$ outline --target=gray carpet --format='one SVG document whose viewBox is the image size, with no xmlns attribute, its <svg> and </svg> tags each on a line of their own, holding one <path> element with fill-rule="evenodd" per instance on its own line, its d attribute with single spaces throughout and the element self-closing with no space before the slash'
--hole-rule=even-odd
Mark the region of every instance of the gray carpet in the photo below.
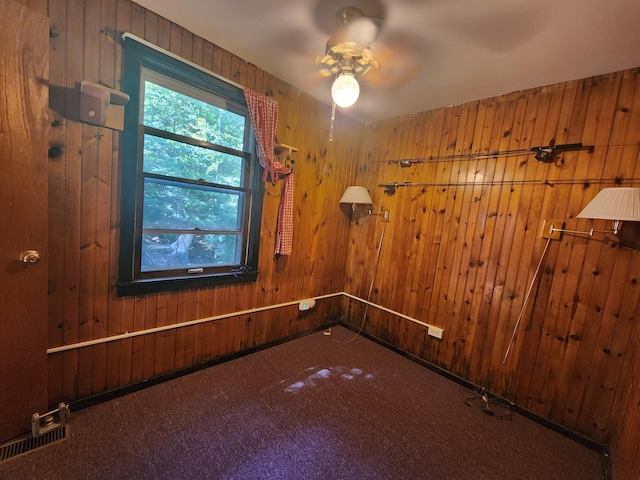
<svg viewBox="0 0 640 480">
<path fill-rule="evenodd" d="M 353 332 L 337 326 L 330 337 L 320 332 L 72 413 L 70 421 L 70 439 L 0 464 L 0 478 L 5 479 L 388 479 L 516 479 L 597 480 L 603 478 L 599 454 L 528 419 L 495 406 L 495 415 L 485 415 L 471 392 L 437 374 L 361 336 L 349 345 L 335 342 L 352 338 Z"/>
</svg>

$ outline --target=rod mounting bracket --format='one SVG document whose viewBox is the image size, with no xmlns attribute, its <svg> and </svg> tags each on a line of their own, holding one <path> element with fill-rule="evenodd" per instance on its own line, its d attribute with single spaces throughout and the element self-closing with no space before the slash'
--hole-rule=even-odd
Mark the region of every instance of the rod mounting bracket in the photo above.
<svg viewBox="0 0 640 480">
<path fill-rule="evenodd" d="M 564 221 L 555 219 L 550 220 L 546 219 L 543 222 L 541 237 L 546 239 L 559 240 L 561 239 L 562 231 L 564 227 Z"/>
</svg>

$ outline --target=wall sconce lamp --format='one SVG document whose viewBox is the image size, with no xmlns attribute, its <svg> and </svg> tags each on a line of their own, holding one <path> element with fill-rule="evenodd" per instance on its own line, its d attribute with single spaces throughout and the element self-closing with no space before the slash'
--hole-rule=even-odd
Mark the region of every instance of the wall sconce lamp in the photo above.
<svg viewBox="0 0 640 480">
<path fill-rule="evenodd" d="M 605 188 L 598 193 L 576 217 L 580 218 L 614 220 L 613 230 L 601 232 L 609 232 L 618 233 L 621 221 L 640 221 L 640 188 Z M 520 312 L 515 324 L 510 341 L 507 347 L 502 363 L 505 364 L 516 336 L 521 321 L 524 316 L 529 299 L 542 265 L 551 240 L 559 240 L 562 232 L 592 236 L 596 230 L 592 229 L 585 231 L 566 230 L 562 228 L 564 222 L 557 220 L 548 220 L 544 219 L 542 237 L 548 239 L 532 279 L 526 292 Z"/>
<path fill-rule="evenodd" d="M 594 232 L 611 232 L 617 236 L 622 221 L 640 221 L 640 188 L 605 188 L 598 193 L 576 217 L 581 218 L 611 220 L 614 222 L 612 230 L 594 230 L 593 228 L 588 231 L 563 230 L 564 222 L 557 220 L 544 220 L 543 227 L 542 237 L 549 239 L 559 240 L 562 232 L 592 236 Z"/>
<path fill-rule="evenodd" d="M 338 343 L 351 343 L 363 330 L 367 317 L 367 309 L 369 305 L 377 273 L 385 232 L 387 225 L 390 221 L 390 215 L 389 210 L 385 209 L 382 213 L 372 213 L 373 203 L 368 191 L 364 186 L 348 186 L 340 200 L 340 205 L 351 205 L 351 211 L 352 217 L 359 210 L 365 210 L 368 216 L 383 216 L 383 223 L 382 228 L 374 262 L 372 277 L 367 296 L 361 324 L 358 330 L 351 339 L 345 342 Z"/>
<path fill-rule="evenodd" d="M 340 200 L 339 204 L 350 204 L 352 208 L 352 214 L 358 211 L 366 211 L 368 216 L 382 216 L 385 221 L 389 222 L 389 210 L 385 210 L 381 213 L 376 214 L 372 212 L 373 202 L 368 191 L 364 186 L 348 186 Z"/>
</svg>

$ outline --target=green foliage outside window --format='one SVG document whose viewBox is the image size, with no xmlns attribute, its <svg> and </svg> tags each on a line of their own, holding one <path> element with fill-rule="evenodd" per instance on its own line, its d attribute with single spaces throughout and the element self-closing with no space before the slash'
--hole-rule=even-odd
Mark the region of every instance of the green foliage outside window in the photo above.
<svg viewBox="0 0 640 480">
<path fill-rule="evenodd" d="M 244 157 L 212 149 L 211 146 L 221 146 L 243 152 L 245 117 L 147 80 L 144 84 L 144 105 L 143 124 L 158 135 L 173 134 L 175 139 L 149 134 L 144 135 L 143 172 L 154 176 L 145 178 L 144 189 L 142 264 L 142 271 L 179 267 L 236 264 L 240 262 L 242 209 L 245 192 L 225 188 L 225 186 L 238 187 L 242 185 Z M 202 145 L 194 145 L 181 141 L 182 136 L 201 141 Z M 168 81 L 170 85 L 187 90 L 187 86 Z"/>
<path fill-rule="evenodd" d="M 254 148 L 249 116 L 242 90 L 208 73 L 128 36 L 124 41 L 126 49 L 123 88 L 132 97 L 125 111 L 125 128 L 122 138 L 122 190 L 118 295 L 126 295 L 252 281 L 256 279 L 263 187 Z"/>
</svg>

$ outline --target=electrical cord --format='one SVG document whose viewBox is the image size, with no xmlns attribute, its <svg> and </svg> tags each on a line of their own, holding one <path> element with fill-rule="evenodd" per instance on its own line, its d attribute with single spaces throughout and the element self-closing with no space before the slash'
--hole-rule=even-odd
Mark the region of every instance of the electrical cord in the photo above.
<svg viewBox="0 0 640 480">
<path fill-rule="evenodd" d="M 470 397 L 469 398 L 467 390 L 461 392 L 465 395 L 464 401 L 465 405 L 471 407 L 475 405 L 479 407 L 482 412 L 490 416 L 505 420 L 511 420 L 513 413 L 513 405 L 487 391 L 485 387 L 475 387 L 474 390 L 475 395 Z"/>
<path fill-rule="evenodd" d="M 542 254 L 540 258 L 539 262 L 525 296 L 520 312 L 513 330 L 512 335 L 506 350 L 502 363 L 504 365 L 506 362 L 516 335 L 519 325 L 524 315 L 530 296 L 532 290 L 540 270 L 551 240 L 551 238 L 548 238 Z"/>
<path fill-rule="evenodd" d="M 334 342 L 342 344 L 348 344 L 352 342 L 359 336 L 363 329 L 366 321 L 366 316 L 375 280 L 377 273 L 383 241 L 387 223 L 390 221 L 386 220 L 383 223 L 383 227 L 378 245 L 376 257 L 374 265 L 374 269 L 368 293 L 365 304 L 362 321 L 360 326 L 358 330 L 352 338 L 347 341 L 341 341 L 333 339 Z"/>
</svg>

